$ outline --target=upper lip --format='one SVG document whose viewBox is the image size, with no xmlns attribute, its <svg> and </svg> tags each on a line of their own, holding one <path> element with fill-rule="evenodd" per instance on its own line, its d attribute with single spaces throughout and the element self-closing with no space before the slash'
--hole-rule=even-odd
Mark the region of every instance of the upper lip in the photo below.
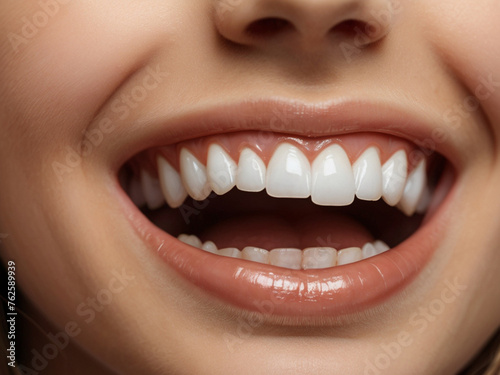
<svg viewBox="0 0 500 375">
<path fill-rule="evenodd" d="M 287 99 L 275 98 L 266 100 L 247 100 L 231 104 L 217 105 L 193 109 L 185 112 L 151 116 L 145 116 L 137 122 L 136 126 L 140 127 L 141 132 L 133 132 L 134 137 L 127 140 L 119 157 L 118 165 L 122 164 L 136 154 L 147 149 L 169 145 L 190 139 L 217 134 L 249 130 L 280 133 L 305 137 L 333 137 L 343 134 L 363 132 L 374 132 L 396 136 L 410 141 L 428 152 L 437 152 L 444 156 L 458 170 L 464 161 L 458 147 L 449 136 L 445 143 L 436 137 L 433 132 L 442 120 L 438 118 L 432 118 L 422 110 L 385 102 L 365 102 L 361 100 L 341 99 L 318 103 L 304 103 Z"/>
</svg>

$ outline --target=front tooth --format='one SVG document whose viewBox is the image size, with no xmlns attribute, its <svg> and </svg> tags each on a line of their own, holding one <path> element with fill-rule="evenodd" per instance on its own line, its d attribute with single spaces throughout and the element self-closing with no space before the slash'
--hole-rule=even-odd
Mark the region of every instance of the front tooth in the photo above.
<svg viewBox="0 0 500 375">
<path fill-rule="evenodd" d="M 355 186 L 352 168 L 348 157 L 343 148 L 338 145 L 332 145 L 325 149 L 317 156 L 312 165 L 312 192 L 311 197 L 313 202 L 319 205 L 340 206 L 345 205 L 349 205 L 353 202 L 355 194 Z"/>
<path fill-rule="evenodd" d="M 187 191 L 192 198 L 199 201 L 204 200 L 210 194 L 210 190 L 205 166 L 189 151 L 187 149 L 183 148 L 180 153 L 180 166 L 183 182 Z"/>
<path fill-rule="evenodd" d="M 164 204 L 165 200 L 161 191 L 161 188 L 158 180 L 154 178 L 145 170 L 141 170 L 141 184 L 144 196 L 148 207 L 153 210 L 159 208 Z"/>
<path fill-rule="evenodd" d="M 432 194 L 428 184 L 426 184 L 424 190 L 420 199 L 417 205 L 416 212 L 420 214 L 424 214 L 426 212 L 429 207 L 432 200 Z"/>
<path fill-rule="evenodd" d="M 241 252 L 236 248 L 225 248 L 217 250 L 217 254 L 223 256 L 235 258 L 241 258 L 242 256 Z"/>
<path fill-rule="evenodd" d="M 159 175 L 161 188 L 166 200 L 170 207 L 175 208 L 180 207 L 188 195 L 182 183 L 181 178 L 179 174 L 163 157 L 159 156 L 157 159 L 158 169 L 158 173 Z"/>
<path fill-rule="evenodd" d="M 246 148 L 241 151 L 238 164 L 236 178 L 236 185 L 239 190 L 249 192 L 259 192 L 265 189 L 265 185 L 266 167 L 262 160 L 255 152 L 248 148 Z"/>
<path fill-rule="evenodd" d="M 302 250 L 293 248 L 280 248 L 278 249 L 274 249 L 270 251 L 269 256 L 269 263 L 276 266 L 293 269 L 301 269 L 302 257 Z"/>
<path fill-rule="evenodd" d="M 267 173 L 266 188 L 268 194 L 274 197 L 305 198 L 309 197 L 311 193 L 311 167 L 309 161 L 301 151 L 296 147 L 288 143 L 282 143 L 275 151 L 268 165 Z"/>
<path fill-rule="evenodd" d="M 382 168 L 383 182 L 383 198 L 386 203 L 394 207 L 402 198 L 405 186 L 407 175 L 407 158 L 405 150 L 400 150 L 390 157 L 391 158 L 385 162 Z"/>
<path fill-rule="evenodd" d="M 178 238 L 178 240 L 184 243 L 197 248 L 201 248 L 202 247 L 202 243 L 200 239 L 196 236 L 194 235 L 180 234 L 177 238 Z"/>
<path fill-rule="evenodd" d="M 307 248 L 303 250 L 302 267 L 304 269 L 320 269 L 332 267 L 336 265 L 337 259 L 337 253 L 336 249 L 328 247 L 314 247 L 310 248 Z"/>
<path fill-rule="evenodd" d="M 338 252 L 337 261 L 337 265 L 344 265 L 359 261 L 363 259 L 362 252 L 360 248 L 358 247 L 353 247 L 349 248 L 343 249 Z"/>
<path fill-rule="evenodd" d="M 219 195 L 223 195 L 232 189 L 236 183 L 236 175 L 237 165 L 221 146 L 213 144 L 209 147 L 207 159 L 207 172 L 209 179 L 210 186 L 215 193 Z"/>
<path fill-rule="evenodd" d="M 374 147 L 370 147 L 363 153 L 353 165 L 353 170 L 355 181 L 356 191 L 356 195 L 359 199 L 373 201 L 380 199 L 382 195 L 382 169 L 378 150 Z"/>
<path fill-rule="evenodd" d="M 409 216 L 413 215 L 416 209 L 420 199 L 424 191 L 427 181 L 426 173 L 425 160 L 423 159 L 418 165 L 410 174 L 408 177 L 404 191 L 403 196 L 398 206 L 405 214 Z"/>
<path fill-rule="evenodd" d="M 214 242 L 210 241 L 206 241 L 201 247 L 201 249 L 211 253 L 217 254 L 217 247 Z"/>
<path fill-rule="evenodd" d="M 269 251 L 267 250 L 255 247 L 245 247 L 242 251 L 242 258 L 248 260 L 260 263 L 267 264 L 269 263 Z"/>
</svg>

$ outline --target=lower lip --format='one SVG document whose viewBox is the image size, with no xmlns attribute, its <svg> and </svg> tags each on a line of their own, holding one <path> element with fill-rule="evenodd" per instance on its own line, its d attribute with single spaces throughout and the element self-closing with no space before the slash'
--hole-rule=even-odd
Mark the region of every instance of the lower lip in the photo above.
<svg viewBox="0 0 500 375">
<path fill-rule="evenodd" d="M 380 304 L 399 291 L 408 286 L 425 267 L 437 248 L 440 239 L 445 229 L 445 217 L 453 191 L 449 192 L 448 196 L 430 220 L 426 221 L 418 231 L 400 245 L 382 254 L 356 263 L 319 270 L 292 270 L 233 258 L 218 256 L 184 244 L 153 225 L 131 202 L 122 189 L 118 187 L 121 199 L 133 227 L 152 251 L 189 282 L 224 301 L 242 309 L 262 313 L 266 315 L 307 317 L 330 316 L 339 316 L 357 313 Z"/>
</svg>

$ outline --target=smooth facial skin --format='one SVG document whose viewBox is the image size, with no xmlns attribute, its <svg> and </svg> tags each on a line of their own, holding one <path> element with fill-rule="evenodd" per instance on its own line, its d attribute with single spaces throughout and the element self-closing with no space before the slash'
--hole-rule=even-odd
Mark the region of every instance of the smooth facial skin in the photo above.
<svg viewBox="0 0 500 375">
<path fill-rule="evenodd" d="M 0 233 L 9 234 L 2 242 L 1 259 L 17 262 L 17 286 L 32 305 L 31 317 L 52 333 L 61 332 L 70 321 L 79 325 L 72 347 L 51 361 L 42 373 L 57 373 L 69 365 L 73 374 L 147 373 L 152 374 L 372 374 L 368 366 L 392 345 L 394 351 L 383 374 L 455 374 L 481 347 L 500 325 L 500 232 L 500 204 L 497 190 L 500 185 L 500 51 L 498 47 L 500 3 L 494 0 L 463 1 L 393 0 L 393 18 L 373 18 L 391 6 L 384 0 L 189 0 L 37 2 L 3 0 L 0 5 Z M 128 153 L 152 132 L 147 119 L 172 116 L 216 104 L 276 98 L 314 104 L 350 98 L 361 101 L 380 100 L 403 105 L 435 118 L 443 141 L 460 151 L 453 204 L 448 213 L 445 235 L 425 270 L 406 289 L 372 311 L 351 316 L 341 324 L 331 322 L 319 328 L 284 326 L 269 320 L 240 335 L 242 316 L 227 304 L 215 300 L 181 278 L 153 254 L 128 222 L 116 193 L 117 165 L 133 155 Z M 70 149 L 77 150 L 84 132 L 104 126 L 102 139 L 62 174 L 54 171 L 54 163 L 65 163 Z M 286 19 L 290 27 L 280 33 L 264 33 L 257 39 L 244 33 L 252 22 L 271 17 Z M 120 114 L 112 110 L 111 103 L 141 85 L 147 85 L 147 98 L 130 102 Z M 345 27 L 345 20 L 378 24 L 379 32 L 358 38 Z M 49 341 L 26 338 L 17 360 L 31 368 L 31 348 L 40 350 Z M 80 304 L 103 293 L 104 288 L 112 291 L 112 303 L 94 308 Z M 438 313 L 429 312 L 438 300 L 443 301 L 443 292 L 447 301 Z M 227 343 L 228 334 L 242 338 L 233 345 Z M 455 283 L 455 299 L 445 290 Z M 475 94 L 479 97 L 479 108 L 469 98 Z M 164 143 L 169 143 L 167 122 Z M 156 81 L 145 78 L 153 71 Z M 26 21 L 38 24 L 30 29 Z"/>
</svg>

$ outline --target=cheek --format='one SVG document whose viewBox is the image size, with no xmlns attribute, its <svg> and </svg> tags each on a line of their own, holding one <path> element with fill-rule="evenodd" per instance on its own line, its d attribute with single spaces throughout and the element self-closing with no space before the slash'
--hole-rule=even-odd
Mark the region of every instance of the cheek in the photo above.
<svg viewBox="0 0 500 375">
<path fill-rule="evenodd" d="M 451 0 L 421 4 L 430 10 L 426 29 L 429 33 L 428 38 L 436 47 L 443 56 L 445 62 L 456 76 L 465 84 L 471 95 L 465 97 L 459 104 L 465 111 L 471 113 L 483 109 L 488 122 L 492 125 L 496 138 L 500 139 L 500 75 L 500 48 L 498 48 L 498 35 L 500 35 L 500 24 L 497 19 L 500 12 L 500 2 L 493 0 L 467 1 L 459 3 Z"/>
<path fill-rule="evenodd" d="M 41 14 L 49 14 L 49 10 L 43 8 L 39 5 L 23 5 L 14 11 L 6 9 L 15 15 L 6 24 L 9 40 L 0 47 L 0 80 L 2 84 L 0 88 L 0 114 L 4 124 L 16 123 L 8 128 L 10 139 L 23 140 L 25 146 L 34 147 L 54 138 L 79 138 L 83 129 L 89 124 L 101 106 L 123 82 L 142 66 L 161 41 L 166 46 L 173 38 L 174 22 L 160 28 L 162 16 L 175 19 L 167 7 L 149 7 L 112 1 L 106 3 L 90 1 L 64 4 L 54 8 L 46 23 L 36 23 Z M 7 131 L 3 125 L 1 131 Z M 48 146 L 54 142 L 46 142 Z"/>
</svg>

